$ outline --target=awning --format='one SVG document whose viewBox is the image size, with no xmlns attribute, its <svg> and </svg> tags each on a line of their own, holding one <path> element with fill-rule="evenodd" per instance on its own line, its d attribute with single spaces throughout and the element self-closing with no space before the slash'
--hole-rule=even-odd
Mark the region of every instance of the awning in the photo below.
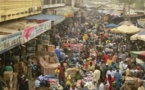
<svg viewBox="0 0 145 90">
<path fill-rule="evenodd" d="M 138 58 L 145 61 L 145 51 L 131 51 L 130 53 L 132 57 Z"/>
<path fill-rule="evenodd" d="M 65 17 L 64 16 L 56 15 L 52 15 L 42 14 L 38 14 L 40 15 L 36 15 L 28 17 L 25 19 L 32 20 L 49 20 L 54 21 L 54 23 L 55 25 L 59 23 L 60 23 L 65 20 Z"/>
</svg>

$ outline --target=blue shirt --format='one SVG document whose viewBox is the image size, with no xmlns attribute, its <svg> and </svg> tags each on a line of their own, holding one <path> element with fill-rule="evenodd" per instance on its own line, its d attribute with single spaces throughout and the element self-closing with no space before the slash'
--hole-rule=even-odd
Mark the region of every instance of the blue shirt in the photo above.
<svg viewBox="0 0 145 90">
<path fill-rule="evenodd" d="M 56 49 L 55 52 L 59 60 L 61 59 L 61 53 L 59 49 Z"/>
</svg>

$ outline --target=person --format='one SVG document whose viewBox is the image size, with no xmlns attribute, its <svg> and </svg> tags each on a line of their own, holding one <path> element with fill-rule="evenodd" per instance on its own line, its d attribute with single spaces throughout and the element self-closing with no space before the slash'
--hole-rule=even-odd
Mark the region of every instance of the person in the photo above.
<svg viewBox="0 0 145 90">
<path fill-rule="evenodd" d="M 57 46 L 55 50 L 55 52 L 59 61 L 60 63 L 61 61 L 61 52 L 59 48 L 59 46 Z"/>
<path fill-rule="evenodd" d="M 91 61 L 90 64 L 88 68 L 89 71 L 94 71 L 95 69 L 95 67 L 92 63 Z"/>
<path fill-rule="evenodd" d="M 106 76 L 107 68 L 106 63 L 105 65 L 104 60 L 101 60 L 101 63 L 100 68 L 102 71 L 102 76 L 105 77 Z"/>
<path fill-rule="evenodd" d="M 5 68 L 5 71 L 13 71 L 13 68 L 10 63 L 8 63 Z"/>
<path fill-rule="evenodd" d="M 115 80 L 117 84 L 117 88 L 118 86 L 120 88 L 122 85 L 121 81 L 122 77 L 121 73 L 120 73 L 118 69 L 117 71 L 114 75 Z"/>
<path fill-rule="evenodd" d="M 101 73 L 99 69 L 98 70 L 98 66 L 95 66 L 95 71 L 93 73 L 93 79 L 97 84 L 98 82 L 99 78 L 100 80 Z"/>
<path fill-rule="evenodd" d="M 112 60 L 110 56 L 109 59 L 107 61 L 108 66 L 110 67 L 111 66 L 113 61 Z"/>
<path fill-rule="evenodd" d="M 27 80 L 26 77 L 22 72 L 19 72 L 17 77 L 18 79 L 17 86 L 18 84 L 18 90 L 29 90 L 28 78 Z"/>
<path fill-rule="evenodd" d="M 59 72 L 60 70 L 59 75 L 59 82 L 61 85 L 65 83 L 65 67 L 63 66 L 63 62 L 60 63 Z"/>
<path fill-rule="evenodd" d="M 76 69 L 76 72 L 74 78 L 76 82 L 81 79 L 82 79 L 82 77 L 78 69 Z"/>
<path fill-rule="evenodd" d="M 106 74 L 106 78 L 108 75 L 114 76 L 114 72 L 111 67 L 107 72 Z"/>
<path fill-rule="evenodd" d="M 128 66 L 126 70 L 126 76 L 130 76 L 131 75 L 130 66 Z"/>
<path fill-rule="evenodd" d="M 105 83 L 106 81 L 107 85 L 106 83 L 108 90 L 113 90 L 112 85 L 113 87 L 114 77 L 112 77 L 109 73 L 108 78 L 107 76 Z"/>
<path fill-rule="evenodd" d="M 114 62 L 113 61 L 110 67 L 114 70 L 117 68 L 117 64 Z"/>
<path fill-rule="evenodd" d="M 34 75 L 34 70 L 33 72 L 34 68 L 33 65 L 34 65 L 31 61 L 31 59 L 29 57 L 28 64 L 28 68 L 27 66 L 28 70 L 28 78 L 31 79 L 32 79 L 32 75 Z"/>
<path fill-rule="evenodd" d="M 123 51 L 121 55 L 122 61 L 125 61 L 127 57 L 126 53 Z"/>
<path fill-rule="evenodd" d="M 104 81 L 105 80 L 101 79 L 99 81 L 99 85 L 98 90 L 107 90 L 105 88 Z"/>
<path fill-rule="evenodd" d="M 143 81 L 140 81 L 139 84 L 139 86 L 137 90 L 145 90 L 145 89 L 143 85 Z"/>
</svg>

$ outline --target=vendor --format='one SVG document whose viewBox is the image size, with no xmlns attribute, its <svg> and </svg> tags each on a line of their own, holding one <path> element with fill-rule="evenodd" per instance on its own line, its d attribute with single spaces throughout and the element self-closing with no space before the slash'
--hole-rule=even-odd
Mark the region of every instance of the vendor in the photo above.
<svg viewBox="0 0 145 90">
<path fill-rule="evenodd" d="M 11 64 L 9 63 L 8 63 L 5 68 L 5 71 L 13 71 L 13 68 Z"/>
<path fill-rule="evenodd" d="M 90 64 L 88 68 L 89 71 L 94 71 L 95 69 L 95 67 L 92 63 L 91 61 Z"/>
<path fill-rule="evenodd" d="M 78 69 L 76 69 L 76 73 L 74 77 L 76 82 L 81 79 L 82 79 L 82 77 Z"/>
</svg>

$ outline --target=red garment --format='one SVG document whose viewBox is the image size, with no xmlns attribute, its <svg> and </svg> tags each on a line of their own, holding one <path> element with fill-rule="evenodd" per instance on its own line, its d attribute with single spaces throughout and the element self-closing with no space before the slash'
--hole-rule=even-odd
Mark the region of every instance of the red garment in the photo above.
<svg viewBox="0 0 145 90">
<path fill-rule="evenodd" d="M 65 67 L 61 66 L 59 67 L 60 73 L 59 74 L 59 78 L 64 78 L 65 76 Z"/>
<path fill-rule="evenodd" d="M 106 80 L 109 82 L 109 86 L 106 87 L 110 89 L 108 90 L 113 90 L 112 85 L 114 81 L 114 77 L 110 77 L 112 78 L 110 80 L 107 76 Z"/>
<path fill-rule="evenodd" d="M 107 63 L 107 62 L 109 58 L 108 54 L 105 54 L 103 57 L 104 62 Z"/>
<path fill-rule="evenodd" d="M 68 44 L 67 43 L 63 43 L 62 47 L 63 49 L 68 47 Z"/>
</svg>

